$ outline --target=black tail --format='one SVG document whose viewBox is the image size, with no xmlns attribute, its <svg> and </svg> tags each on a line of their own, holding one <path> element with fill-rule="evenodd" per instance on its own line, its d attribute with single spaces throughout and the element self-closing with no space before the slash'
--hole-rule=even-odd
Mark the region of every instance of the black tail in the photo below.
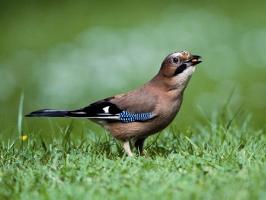
<svg viewBox="0 0 266 200">
<path fill-rule="evenodd" d="M 32 112 L 24 116 L 29 117 L 68 117 L 69 115 L 68 116 L 69 111 L 51 110 L 53 109 L 42 109 L 44 110 L 40 110 Z"/>
</svg>

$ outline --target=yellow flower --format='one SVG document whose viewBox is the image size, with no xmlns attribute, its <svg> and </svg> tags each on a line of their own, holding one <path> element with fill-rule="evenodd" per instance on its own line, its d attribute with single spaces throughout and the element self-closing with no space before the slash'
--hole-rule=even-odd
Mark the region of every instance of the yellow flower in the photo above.
<svg viewBox="0 0 266 200">
<path fill-rule="evenodd" d="M 20 140 L 25 141 L 29 138 L 28 137 L 27 135 L 21 135 L 20 138 Z"/>
</svg>

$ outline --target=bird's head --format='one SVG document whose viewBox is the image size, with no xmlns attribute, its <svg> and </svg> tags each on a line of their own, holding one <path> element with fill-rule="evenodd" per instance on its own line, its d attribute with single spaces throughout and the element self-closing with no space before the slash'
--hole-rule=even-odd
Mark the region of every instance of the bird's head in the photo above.
<svg viewBox="0 0 266 200">
<path fill-rule="evenodd" d="M 197 55 L 194 55 L 187 51 L 178 51 L 180 52 L 175 52 L 167 56 L 162 63 L 159 73 L 156 77 L 162 77 L 158 80 L 163 80 L 163 82 L 171 88 L 178 88 L 182 91 L 186 86 L 191 76 L 195 70 L 195 66 L 200 63 L 202 62 L 201 57 Z"/>
<path fill-rule="evenodd" d="M 178 52 L 175 52 L 167 56 L 162 63 L 160 72 L 164 74 L 163 75 L 167 77 L 184 76 L 191 76 L 192 74 L 195 70 L 195 66 L 200 63 L 202 62 L 201 57 L 197 55 L 192 55 L 190 52 L 186 51 L 182 51 Z"/>
</svg>

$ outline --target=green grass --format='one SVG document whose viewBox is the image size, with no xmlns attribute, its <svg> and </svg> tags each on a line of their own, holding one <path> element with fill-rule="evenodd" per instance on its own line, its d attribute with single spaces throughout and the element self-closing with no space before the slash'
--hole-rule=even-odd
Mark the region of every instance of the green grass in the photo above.
<svg viewBox="0 0 266 200">
<path fill-rule="evenodd" d="M 259 0 L 244 2 L 240 0 L 230 1 L 110 1 L 99 1 L 26 1 L 4 1 L 0 7 L 0 158 L 0 199 L 168 199 L 266 199 L 266 122 L 265 114 L 266 106 L 265 79 L 266 75 L 265 38 L 265 1 Z M 145 145 L 146 157 L 127 158 L 124 154 L 120 145 L 101 129 L 91 123 L 84 121 L 61 119 L 23 119 L 23 113 L 43 108 L 76 109 L 102 98 L 125 92 L 141 85 L 156 74 L 165 55 L 177 50 L 188 50 L 203 57 L 204 61 L 199 67 L 186 90 L 186 96 L 177 120 L 177 126 L 173 125 L 160 134 L 149 138 Z M 216 108 L 224 105 L 225 98 L 233 87 L 232 94 L 224 107 L 245 108 L 231 114 L 227 111 L 211 116 Z M 197 110 L 197 106 L 206 111 L 203 118 Z M 246 113 L 252 114 L 252 122 L 242 116 Z M 22 143 L 21 137 L 27 135 L 28 139 Z"/>
<path fill-rule="evenodd" d="M 142 157 L 129 158 L 124 155 L 120 145 L 113 140 L 108 134 L 101 134 L 85 132 L 79 137 L 74 137 L 75 132 L 70 125 L 64 129 L 53 130 L 60 135 L 56 137 L 43 138 L 41 133 L 28 133 L 29 139 L 23 142 L 18 139 L 5 139 L 7 133 L 0 134 L 4 137 L 0 149 L 0 199 L 174 199 L 266 199 L 266 137 L 263 131 L 252 129 L 248 119 L 238 119 L 239 123 L 219 115 L 211 120 L 207 120 L 204 124 L 194 125 L 186 130 L 180 131 L 173 125 L 161 133 L 150 138 L 146 144 L 146 155 Z"/>
</svg>

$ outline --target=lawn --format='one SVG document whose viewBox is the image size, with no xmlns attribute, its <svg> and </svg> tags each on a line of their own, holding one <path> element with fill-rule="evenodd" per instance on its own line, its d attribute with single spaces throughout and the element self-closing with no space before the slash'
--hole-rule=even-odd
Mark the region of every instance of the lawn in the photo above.
<svg viewBox="0 0 266 200">
<path fill-rule="evenodd" d="M 146 144 L 146 156 L 130 158 L 124 155 L 119 143 L 115 141 L 106 133 L 83 132 L 80 137 L 73 137 L 74 132 L 71 125 L 63 128 L 58 127 L 55 131 L 59 136 L 44 139 L 40 133 L 29 132 L 27 140 L 15 139 L 4 140 L 0 147 L 0 199 L 262 199 L 266 199 L 266 140 L 265 133 L 261 130 L 253 130 L 248 117 L 226 120 L 221 114 L 210 119 L 206 118 L 205 123 L 195 125 L 182 131 L 173 125 L 161 133 L 150 138 Z"/>
<path fill-rule="evenodd" d="M 261 0 L 249 1 L 233 0 L 215 1 L 151 1 L 147 0 L 123 1 L 118 0 L 106 1 L 25 1 L 14 0 L 1 2 L 0 11 L 0 186 L 0 200 L 11 199 L 116 199 L 237 199 L 266 199 L 266 78 L 265 1 Z M 56 119 L 24 119 L 23 115 L 35 110 L 46 108 L 65 109 L 77 109 L 103 98 L 126 92 L 140 86 L 152 78 L 158 71 L 164 57 L 173 51 L 187 50 L 202 57 L 203 61 L 194 74 L 186 90 L 183 105 L 175 121 L 166 129 L 160 133 L 149 138 L 145 144 L 146 156 L 130 158 L 124 155 L 121 145 L 102 129 L 88 120 Z M 22 92 L 26 101 L 19 100 Z"/>
</svg>

